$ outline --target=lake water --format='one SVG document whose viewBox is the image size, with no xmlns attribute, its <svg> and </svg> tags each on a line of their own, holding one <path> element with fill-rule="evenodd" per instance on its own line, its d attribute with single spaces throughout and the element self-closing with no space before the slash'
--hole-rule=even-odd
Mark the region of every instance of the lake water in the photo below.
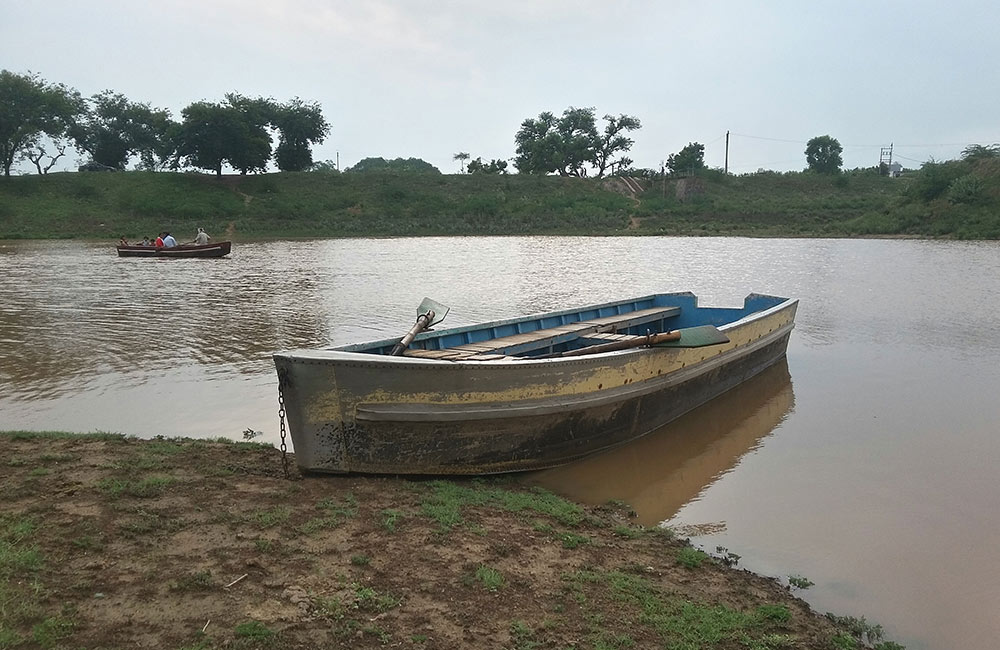
<svg viewBox="0 0 1000 650">
<path fill-rule="evenodd" d="M 655 292 L 690 290 L 706 305 L 735 306 L 754 290 L 801 299 L 787 362 L 633 445 L 568 466 L 523 477 L 576 500 L 598 504 L 617 498 L 634 506 L 640 523 L 675 525 L 712 554 L 718 546 L 741 556 L 740 566 L 771 576 L 801 575 L 816 585 L 799 593 L 820 612 L 863 616 L 884 626 L 889 637 L 912 648 L 993 649 L 1000 634 L 1000 486 L 996 466 L 1000 458 L 1000 243 L 858 240 L 515 237 L 274 241 L 236 244 L 231 258 L 219 260 L 142 260 L 117 258 L 110 242 L 0 242 L 0 429 L 113 431 L 142 436 L 242 437 L 243 429 L 262 431 L 268 442 L 277 442 L 276 378 L 269 354 L 280 349 L 333 345 L 404 334 L 412 323 L 417 305 L 425 295 L 451 306 L 450 326 Z"/>
</svg>

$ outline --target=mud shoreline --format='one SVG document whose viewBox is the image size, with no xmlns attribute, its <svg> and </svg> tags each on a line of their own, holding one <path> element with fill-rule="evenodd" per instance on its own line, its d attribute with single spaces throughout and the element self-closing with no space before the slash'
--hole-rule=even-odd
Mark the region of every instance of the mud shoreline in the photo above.
<svg viewBox="0 0 1000 650">
<path fill-rule="evenodd" d="M 588 509 L 549 493 L 502 480 L 425 481 L 387 477 L 283 477 L 279 451 L 262 445 L 174 439 L 136 440 L 115 435 L 3 432 L 3 478 L 0 482 L 0 648 L 222 648 L 402 647 L 407 648 L 862 648 L 857 619 L 836 622 L 811 610 L 787 585 L 726 564 L 734 558 L 711 557 L 662 529 L 634 525 L 626 503 Z M 901 648 L 885 641 L 874 647 Z"/>
</svg>

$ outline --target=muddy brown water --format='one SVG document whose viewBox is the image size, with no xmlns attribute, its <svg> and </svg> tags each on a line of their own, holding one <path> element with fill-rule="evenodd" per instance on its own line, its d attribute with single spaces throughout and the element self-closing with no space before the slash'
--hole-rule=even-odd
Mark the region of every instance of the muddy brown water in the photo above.
<svg viewBox="0 0 1000 650">
<path fill-rule="evenodd" d="M 333 345 L 400 335 L 410 326 L 420 299 L 427 295 L 453 307 L 445 325 L 458 325 L 653 292 L 691 290 L 707 305 L 734 306 L 752 291 L 797 297 L 801 303 L 786 362 L 634 444 L 563 467 L 522 477 L 584 503 L 628 502 L 642 524 L 675 526 L 712 554 L 721 548 L 741 556 L 740 566 L 771 576 L 801 575 L 816 584 L 800 594 L 819 611 L 868 617 L 909 648 L 993 648 L 1000 635 L 1000 482 L 995 479 L 1000 453 L 1000 244 L 881 240 L 510 237 L 239 242 L 224 260 L 141 260 L 116 258 L 111 242 L 0 242 L 0 429 L 115 431 L 149 438 L 154 435 L 241 438 L 245 428 L 263 432 L 265 441 L 278 442 L 276 381 L 269 355 L 276 350 Z"/>
</svg>

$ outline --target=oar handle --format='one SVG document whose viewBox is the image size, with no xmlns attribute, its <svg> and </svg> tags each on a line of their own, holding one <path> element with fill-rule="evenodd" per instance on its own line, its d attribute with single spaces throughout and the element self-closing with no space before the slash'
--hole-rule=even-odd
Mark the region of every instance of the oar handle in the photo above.
<svg viewBox="0 0 1000 650">
<path fill-rule="evenodd" d="M 649 346 L 668 341 L 680 340 L 681 336 L 681 332 L 677 330 L 653 334 L 653 333 L 643 336 L 584 347 L 563 352 L 557 355 L 562 357 L 575 356 L 580 356 L 645 346 Z"/>
<path fill-rule="evenodd" d="M 417 334 L 426 329 L 433 320 L 435 316 L 434 310 L 429 310 L 422 314 L 418 315 L 416 322 L 411 328 L 393 348 L 390 353 L 391 356 L 399 356 L 411 343 Z"/>
</svg>

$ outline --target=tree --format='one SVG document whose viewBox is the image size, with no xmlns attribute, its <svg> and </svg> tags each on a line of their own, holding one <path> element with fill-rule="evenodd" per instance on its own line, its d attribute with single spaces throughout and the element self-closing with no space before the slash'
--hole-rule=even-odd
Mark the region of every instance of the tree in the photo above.
<svg viewBox="0 0 1000 650">
<path fill-rule="evenodd" d="M 623 134 L 624 132 L 641 129 L 641 123 L 636 117 L 621 114 L 617 117 L 608 114 L 603 117 L 607 122 L 597 150 L 595 156 L 594 163 L 597 168 L 597 178 L 603 177 L 605 171 L 609 170 L 614 173 L 615 168 L 619 169 L 626 168 L 633 162 L 624 156 L 615 162 L 612 158 L 616 153 L 629 151 L 634 141 Z"/>
<path fill-rule="evenodd" d="M 107 90 L 90 98 L 91 108 L 69 130 L 78 148 L 90 154 L 92 162 L 103 168 L 124 169 L 132 156 L 139 156 L 147 167 L 156 168 L 158 159 L 164 160 L 170 155 L 166 144 L 168 131 L 172 122 L 168 111 L 152 108 L 147 104 L 131 102 L 123 95 Z"/>
<path fill-rule="evenodd" d="M 244 175 L 251 172 L 265 172 L 272 153 L 272 141 L 268 128 L 275 123 L 278 107 L 274 100 L 262 98 L 250 99 L 236 93 L 229 93 L 225 97 L 229 109 L 236 112 L 239 117 L 241 136 L 231 141 L 227 159 L 230 165 Z"/>
<path fill-rule="evenodd" d="M 496 175 L 503 175 L 507 173 L 506 169 L 508 165 L 507 160 L 497 159 L 492 160 L 488 163 L 483 163 L 481 157 L 477 157 L 476 159 L 469 162 L 467 169 L 468 173 L 473 174 Z"/>
<path fill-rule="evenodd" d="M 185 158 L 188 164 L 199 168 L 211 170 L 221 177 L 223 164 L 228 164 L 242 174 L 257 171 L 265 171 L 271 156 L 271 138 L 268 128 L 275 120 L 276 106 L 273 100 L 260 98 L 251 99 L 232 93 L 227 95 L 224 103 L 195 102 L 182 111 L 183 120 L 174 133 L 177 159 Z"/>
<path fill-rule="evenodd" d="M 460 162 L 460 173 L 464 173 L 464 161 L 469 160 L 470 154 L 466 152 L 461 152 L 454 154 L 453 159 Z"/>
<path fill-rule="evenodd" d="M 279 132 L 279 143 L 275 151 L 275 160 L 280 171 L 305 171 L 313 166 L 312 153 L 310 145 L 322 143 L 329 134 L 331 127 L 322 114 L 321 108 L 318 103 L 305 103 L 297 97 L 289 102 L 276 108 L 273 124 Z"/>
<path fill-rule="evenodd" d="M 195 102 L 182 110 L 182 122 L 175 135 L 177 158 L 185 158 L 188 164 L 198 168 L 211 170 L 221 177 L 223 164 L 228 160 L 234 142 L 244 137 L 243 126 L 239 116 L 231 109 L 222 105 L 205 102 Z"/>
<path fill-rule="evenodd" d="M 962 152 L 962 160 L 973 162 L 981 160 L 1000 158 L 1000 144 L 987 145 L 973 144 L 966 147 Z"/>
<path fill-rule="evenodd" d="M 680 150 L 678 153 L 669 155 L 666 163 L 666 167 L 671 174 L 693 173 L 705 168 L 704 157 L 704 145 L 696 142 L 691 142 Z"/>
<path fill-rule="evenodd" d="M 568 107 L 559 119 L 549 112 L 542 112 L 537 120 L 525 119 L 515 137 L 517 147 L 514 163 L 520 173 L 537 174 L 557 173 L 561 176 L 581 177 L 586 175 L 585 165 L 593 162 L 600 143 L 594 116 L 595 108 L 580 108 Z"/>
<path fill-rule="evenodd" d="M 622 114 L 617 117 L 609 115 L 603 116 L 608 123 L 602 136 L 597 129 L 594 108 L 580 108 L 568 107 L 559 119 L 549 112 L 540 113 L 537 119 L 526 119 L 515 136 L 517 148 L 514 164 L 521 173 L 538 174 L 557 173 L 562 176 L 585 177 L 587 164 L 596 168 L 598 178 L 614 167 L 621 167 L 623 161 L 611 160 L 616 153 L 628 151 L 633 143 L 623 132 L 640 128 L 639 119 Z"/>
<path fill-rule="evenodd" d="M 55 165 L 57 161 L 65 155 L 69 143 L 59 140 L 52 141 L 52 143 L 56 150 L 55 154 L 48 153 L 47 149 L 39 144 L 34 145 L 24 152 L 23 157 L 33 163 L 37 170 L 38 174 L 42 175 L 47 174 L 50 169 Z M 48 157 L 49 159 L 44 167 L 42 165 L 42 159 Z"/>
<path fill-rule="evenodd" d="M 838 174 L 842 165 L 842 145 L 835 139 L 828 135 L 814 137 L 808 141 L 805 152 L 808 168 L 813 171 L 819 173 Z"/>
<path fill-rule="evenodd" d="M 45 134 L 58 142 L 83 108 L 82 100 L 78 92 L 60 84 L 51 84 L 40 78 L 37 74 L 19 75 L 3 69 L 0 73 L 0 164 L 6 177 L 10 177 L 10 169 L 16 160 L 27 157 L 29 150 L 35 155 L 41 145 L 41 139 Z"/>
<path fill-rule="evenodd" d="M 325 173 L 339 174 L 340 172 L 336 162 L 332 160 L 326 160 L 314 162 L 309 171 Z"/>
<path fill-rule="evenodd" d="M 417 158 L 386 160 L 380 157 L 371 157 L 363 159 L 353 166 L 344 171 L 349 172 L 387 172 L 410 173 L 429 173 L 440 174 L 439 170 L 428 162 Z"/>
<path fill-rule="evenodd" d="M 556 128 L 557 118 L 550 112 L 544 112 L 539 115 L 537 120 L 529 118 L 523 121 L 520 129 L 515 136 L 516 152 L 514 163 L 519 172 L 529 174 L 546 174 L 554 172 L 559 168 L 561 159 L 560 155 L 561 137 Z"/>
</svg>

